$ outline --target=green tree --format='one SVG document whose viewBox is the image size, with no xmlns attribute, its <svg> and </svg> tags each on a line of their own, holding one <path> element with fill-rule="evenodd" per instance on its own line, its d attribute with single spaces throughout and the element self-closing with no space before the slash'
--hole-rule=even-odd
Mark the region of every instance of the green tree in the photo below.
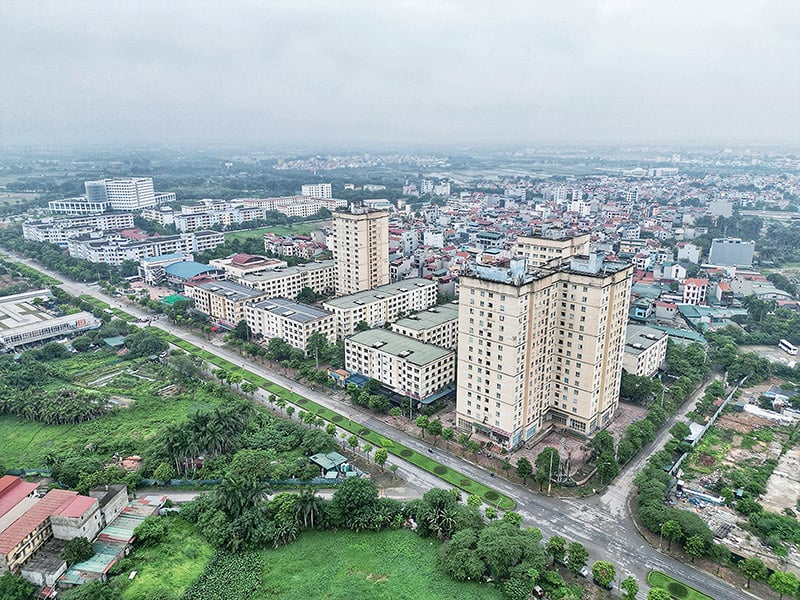
<svg viewBox="0 0 800 600">
<path fill-rule="evenodd" d="M 498 518 L 498 511 L 496 507 L 491 506 L 487 506 L 484 512 L 487 519 L 491 522 Z"/>
<path fill-rule="evenodd" d="M 747 579 L 746 585 L 747 589 L 752 579 L 761 579 L 766 578 L 767 570 L 763 562 L 758 557 L 751 557 L 743 560 L 738 563 L 738 567 Z"/>
<path fill-rule="evenodd" d="M 706 551 L 706 540 L 700 535 L 692 535 L 685 540 L 684 547 L 685 551 L 692 557 L 692 564 L 696 558 L 704 555 Z"/>
<path fill-rule="evenodd" d="M 566 542 L 564 538 L 558 535 L 551 536 L 546 544 L 545 548 L 547 552 L 552 558 L 554 562 L 562 562 L 566 552 Z"/>
<path fill-rule="evenodd" d="M 240 320 L 232 331 L 232 336 L 236 339 L 244 341 L 249 341 L 251 333 L 250 328 L 245 320 Z"/>
<path fill-rule="evenodd" d="M 524 484 L 529 476 L 533 473 L 533 468 L 530 462 L 527 458 L 523 456 L 517 461 L 516 470 L 516 475 L 522 478 Z"/>
<path fill-rule="evenodd" d="M 597 458 L 597 471 L 600 478 L 600 484 L 603 485 L 607 482 L 612 480 L 619 472 L 619 468 L 612 452 L 605 451 Z"/>
<path fill-rule="evenodd" d="M 601 560 L 596 560 L 592 566 L 592 575 L 594 580 L 598 582 L 601 586 L 606 587 L 616 579 L 616 569 L 615 565 L 607 561 Z"/>
<path fill-rule="evenodd" d="M 465 529 L 454 534 L 450 540 L 441 547 L 439 554 L 439 565 L 446 574 L 458 581 L 479 581 L 486 570 L 486 565 L 479 555 L 476 548 L 478 538 L 475 529 Z"/>
<path fill-rule="evenodd" d="M 442 423 L 439 419 L 435 419 L 430 421 L 426 429 L 428 433 L 432 435 L 434 439 L 434 445 L 436 445 L 437 438 L 441 435 L 443 428 Z"/>
<path fill-rule="evenodd" d="M 35 590 L 35 586 L 22 578 L 9 572 L 7 572 L 0 577 L 0 597 L 4 600 L 30 600 L 33 596 Z"/>
<path fill-rule="evenodd" d="M 449 427 L 447 428 L 442 429 L 441 435 L 442 439 L 446 442 L 446 444 L 450 442 L 453 438 L 455 434 L 454 429 Z"/>
<path fill-rule="evenodd" d="M 677 422 L 669 429 L 670 433 L 673 437 L 679 441 L 683 441 L 686 437 L 690 435 L 691 433 L 690 427 L 685 423 L 681 422 Z"/>
<path fill-rule="evenodd" d="M 601 430 L 595 435 L 589 443 L 589 446 L 592 450 L 592 456 L 595 458 L 606 452 L 614 453 L 614 439 L 607 431 Z"/>
<path fill-rule="evenodd" d="M 633 576 L 629 575 L 624 579 L 623 579 L 620 585 L 621 589 L 625 592 L 623 596 L 624 600 L 635 600 L 639 590 L 639 585 L 636 579 Z"/>
<path fill-rule="evenodd" d="M 667 520 L 661 527 L 661 533 L 668 541 L 668 550 L 671 550 L 671 542 L 680 540 L 683 534 L 683 530 L 678 522 L 674 520 Z"/>
<path fill-rule="evenodd" d="M 329 435 L 334 436 L 336 433 L 336 425 L 333 423 L 328 423 L 325 428 L 326 433 Z"/>
<path fill-rule="evenodd" d="M 416 418 L 415 423 L 420 430 L 422 438 L 424 439 L 424 434 L 430 423 L 429 418 L 425 415 L 421 415 Z"/>
<path fill-rule="evenodd" d="M 584 567 L 588 558 L 588 552 L 582 543 L 577 542 L 571 542 L 567 548 L 567 560 L 568 562 L 567 567 L 573 574 L 577 575 L 580 570 Z"/>
<path fill-rule="evenodd" d="M 388 452 L 386 448 L 378 448 L 375 453 L 374 462 L 380 466 L 382 470 L 388 458 Z"/>
<path fill-rule="evenodd" d="M 553 472 L 557 472 L 560 460 L 557 448 L 551 447 L 545 447 L 537 456 L 535 460 L 536 470 L 536 479 L 540 485 L 540 492 L 543 488 L 543 485 L 551 480 Z"/>
<path fill-rule="evenodd" d="M 788 572 L 774 571 L 768 580 L 768 584 L 775 592 L 779 593 L 779 600 L 782 600 L 784 595 L 793 595 L 797 593 L 798 589 L 798 578 L 794 573 Z"/>
<path fill-rule="evenodd" d="M 60 557 L 70 565 L 82 562 L 94 556 L 95 551 L 90 541 L 85 537 L 77 537 L 68 541 L 61 552 Z"/>
<path fill-rule="evenodd" d="M 356 333 L 369 330 L 370 328 L 369 324 L 365 321 L 362 320 L 357 323 L 355 327 L 355 331 Z"/>
<path fill-rule="evenodd" d="M 354 434 L 352 435 L 351 435 L 347 438 L 347 442 L 351 449 L 355 451 L 359 444 L 359 437 Z"/>
<path fill-rule="evenodd" d="M 134 532 L 137 539 L 137 543 L 143 547 L 152 546 L 157 545 L 167 537 L 169 527 L 166 518 L 159 516 L 152 516 L 146 518 L 142 523 L 137 526 Z"/>
<path fill-rule="evenodd" d="M 306 354 L 314 356 L 315 360 L 316 369 L 319 369 L 319 360 L 320 354 L 324 356 L 327 352 L 329 345 L 327 338 L 321 331 L 316 331 L 308 336 L 306 344 Z"/>
<path fill-rule="evenodd" d="M 473 507 L 478 507 L 482 506 L 483 502 L 482 498 L 476 494 L 470 494 L 467 499 L 467 505 Z"/>
<path fill-rule="evenodd" d="M 661 588 L 651 588 L 648 592 L 647 596 L 647 600 L 672 600 L 671 594 L 668 591 Z"/>
<path fill-rule="evenodd" d="M 291 405 L 286 407 L 286 413 L 290 420 L 292 419 L 292 416 L 296 410 L 294 406 Z"/>
<path fill-rule="evenodd" d="M 172 467 L 167 461 L 159 463 L 153 473 L 153 477 L 156 481 L 161 482 L 168 482 L 174 476 L 174 471 Z"/>
</svg>

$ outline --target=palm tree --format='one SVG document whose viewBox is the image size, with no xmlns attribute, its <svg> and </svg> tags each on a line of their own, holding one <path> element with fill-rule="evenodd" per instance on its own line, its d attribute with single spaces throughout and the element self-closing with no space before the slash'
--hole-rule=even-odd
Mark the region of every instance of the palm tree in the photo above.
<svg viewBox="0 0 800 600">
<path fill-rule="evenodd" d="M 268 490 L 265 484 L 259 480 L 233 476 L 228 476 L 223 479 L 216 491 L 216 500 L 219 507 L 232 519 L 236 519 L 248 510 L 257 506 L 267 497 Z"/>
<path fill-rule="evenodd" d="M 296 505 L 296 511 L 297 519 L 302 521 L 304 527 L 313 529 L 315 526 L 315 521 L 323 514 L 324 506 L 324 502 L 322 498 L 316 495 L 314 489 L 305 489 L 299 494 Z"/>
</svg>

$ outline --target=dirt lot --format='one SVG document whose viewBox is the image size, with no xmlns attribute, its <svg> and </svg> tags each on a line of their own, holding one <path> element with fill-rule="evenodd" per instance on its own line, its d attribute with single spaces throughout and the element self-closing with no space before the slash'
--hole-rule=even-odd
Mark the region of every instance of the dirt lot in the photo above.
<svg viewBox="0 0 800 600">
<path fill-rule="evenodd" d="M 796 364 L 799 356 L 791 356 L 776 346 L 752 345 L 754 346 L 741 346 L 741 352 L 753 352 L 759 355 L 760 357 L 765 358 L 773 362 L 777 362 L 792 367 Z"/>
</svg>

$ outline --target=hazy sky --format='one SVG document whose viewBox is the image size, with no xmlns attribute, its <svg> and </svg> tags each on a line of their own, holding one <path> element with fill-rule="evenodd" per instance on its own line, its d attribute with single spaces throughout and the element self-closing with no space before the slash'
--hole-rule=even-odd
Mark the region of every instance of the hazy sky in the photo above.
<svg viewBox="0 0 800 600">
<path fill-rule="evenodd" d="M 800 144 L 800 1 L 688 1 L 660 0 L 575 2 L 568 0 L 486 1 L 294 0 L 234 1 L 0 0 L 0 144 L 145 144 L 178 143 L 330 146 L 369 143 L 458 145 L 623 142 L 775 142 Z"/>
</svg>

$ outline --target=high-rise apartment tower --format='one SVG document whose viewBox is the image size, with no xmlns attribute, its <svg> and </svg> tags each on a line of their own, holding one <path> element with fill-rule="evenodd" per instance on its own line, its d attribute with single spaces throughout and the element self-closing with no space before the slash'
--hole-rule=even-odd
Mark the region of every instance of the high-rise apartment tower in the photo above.
<svg viewBox="0 0 800 600">
<path fill-rule="evenodd" d="M 526 258 L 512 259 L 510 268 L 475 266 L 460 278 L 458 347 L 457 422 L 459 430 L 472 433 L 508 448 L 515 448 L 556 425 L 588 436 L 610 423 L 618 404 L 632 268 L 629 264 L 606 260 L 601 253 L 585 256 L 572 256 L 529 271 Z"/>
<path fill-rule="evenodd" d="M 354 203 L 350 211 L 333 212 L 333 254 L 336 272 L 336 295 L 341 296 L 375 288 L 389 283 L 389 253 L 388 212 L 370 210 Z"/>
</svg>

